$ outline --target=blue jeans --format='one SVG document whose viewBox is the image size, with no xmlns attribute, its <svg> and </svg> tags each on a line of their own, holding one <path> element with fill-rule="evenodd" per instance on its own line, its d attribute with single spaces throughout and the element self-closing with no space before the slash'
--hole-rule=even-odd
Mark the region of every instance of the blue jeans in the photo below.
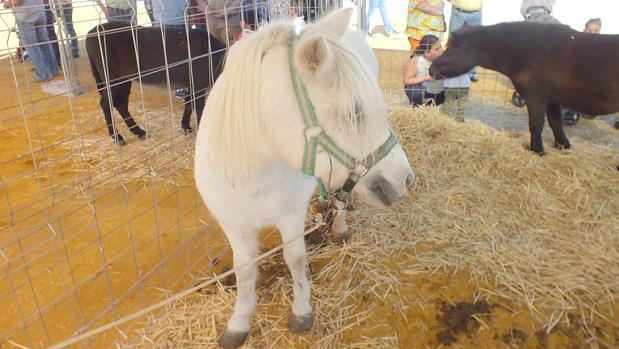
<svg viewBox="0 0 619 349">
<path fill-rule="evenodd" d="M 137 20 L 133 9 L 120 9 L 116 8 L 108 7 L 109 12 L 109 16 L 108 21 L 113 22 L 111 21 L 123 23 L 127 25 L 133 24 L 137 24 Z"/>
<path fill-rule="evenodd" d="M 45 7 L 46 29 L 47 30 L 48 38 L 52 46 L 53 53 L 59 65 L 61 61 L 59 47 L 58 45 L 58 41 L 55 30 L 54 26 L 55 20 L 54 15 L 51 9 L 49 4 L 46 4 Z"/>
<path fill-rule="evenodd" d="M 465 22 L 470 25 L 478 26 L 482 24 L 482 14 L 481 10 L 473 13 L 469 13 L 461 12 L 453 8 L 452 11 L 449 26 L 449 33 L 454 32 L 462 28 Z M 469 73 L 469 77 L 476 77 L 476 68 L 474 67 Z"/>
<path fill-rule="evenodd" d="M 37 80 L 42 81 L 49 80 L 53 76 L 58 75 L 60 71 L 58 63 L 52 52 L 52 47 L 49 41 L 46 26 L 46 20 L 45 13 L 41 13 L 40 17 L 33 22 L 28 22 L 16 21 L 19 31 L 20 38 L 27 51 L 35 69 L 35 76 Z"/>
<path fill-rule="evenodd" d="M 445 95 L 444 91 L 436 94 L 429 93 L 425 91 L 423 84 L 409 84 L 404 86 L 405 93 L 407 96 L 411 105 L 415 106 L 429 105 L 433 100 L 437 107 L 445 102 Z"/>
<path fill-rule="evenodd" d="M 79 48 L 77 40 L 77 35 L 75 31 L 72 18 L 73 10 L 72 3 L 62 4 L 63 17 L 70 39 L 70 45 L 73 57 L 79 56 Z"/>
<path fill-rule="evenodd" d="M 389 20 L 387 10 L 386 0 L 369 0 L 369 6 L 366 23 L 366 27 L 365 29 L 368 33 L 371 21 L 371 20 L 376 9 L 378 8 L 384 23 L 385 28 L 388 33 L 393 33 L 394 30 Z"/>
</svg>

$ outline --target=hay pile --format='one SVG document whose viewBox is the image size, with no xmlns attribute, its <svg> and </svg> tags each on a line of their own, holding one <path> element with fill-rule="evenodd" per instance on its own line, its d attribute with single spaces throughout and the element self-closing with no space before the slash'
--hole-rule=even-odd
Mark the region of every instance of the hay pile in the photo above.
<svg viewBox="0 0 619 349">
<path fill-rule="evenodd" d="M 125 146 L 118 146 L 107 136 L 107 129 L 102 130 L 104 123 L 101 111 L 79 114 L 76 117 L 77 128 L 71 130 L 74 135 L 61 145 L 71 152 L 67 163 L 80 164 L 80 168 L 75 170 L 77 183 L 102 184 L 141 182 L 156 182 L 180 187 L 183 183 L 179 183 L 180 174 L 193 170 L 193 163 L 195 134 L 184 135 L 175 111 L 175 117 L 171 119 L 168 112 L 161 108 L 148 112 L 148 124 L 143 123 L 142 118 L 136 118 L 136 122 L 149 134 L 148 140 L 139 140 L 131 133 L 123 122 L 115 115 L 118 130 L 129 144 Z M 142 115 L 139 110 L 131 111 L 136 115 Z M 65 124 L 57 128 L 66 129 Z"/>
<path fill-rule="evenodd" d="M 524 149 L 530 135 L 500 132 L 478 123 L 459 124 L 439 114 L 436 109 L 413 110 L 405 108 L 393 110 L 392 122 L 404 145 L 416 175 L 416 184 L 410 195 L 395 207 L 384 209 L 362 207 L 350 214 L 351 228 L 355 234 L 350 244 L 315 247 L 309 253 L 315 320 L 313 331 L 303 337 L 288 333 L 286 327 L 291 301 L 291 281 L 281 255 L 262 262 L 264 279 L 259 286 L 259 303 L 246 348 L 334 348 L 338 347 L 367 348 L 424 347 L 403 340 L 402 334 L 419 315 L 409 310 L 431 307 L 431 302 L 406 294 L 412 276 L 424 281 L 427 276 L 465 274 L 478 288 L 477 297 L 504 301 L 529 310 L 538 327 L 550 332 L 558 323 L 574 321 L 573 314 L 580 316 L 587 331 L 586 345 L 613 345 L 613 335 L 600 335 L 616 329 L 619 292 L 619 192 L 619 154 L 616 149 L 606 149 L 574 139 L 574 151 L 549 150 L 547 156 L 539 157 Z M 149 321 L 129 347 L 185 348 L 213 346 L 233 308 L 234 294 L 220 286 L 194 295 L 170 307 Z M 603 330 L 586 327 L 597 320 L 611 324 Z M 443 287 L 434 287 L 431 292 L 443 293 Z M 398 321 L 406 324 L 401 330 L 393 324 Z M 484 327 L 493 327 L 487 319 Z M 478 343 L 470 347 L 485 346 Z"/>
</svg>

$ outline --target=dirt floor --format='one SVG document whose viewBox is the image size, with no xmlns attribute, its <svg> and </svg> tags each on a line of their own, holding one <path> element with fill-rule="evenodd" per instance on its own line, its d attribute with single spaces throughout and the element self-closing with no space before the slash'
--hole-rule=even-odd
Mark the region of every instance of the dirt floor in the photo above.
<svg viewBox="0 0 619 349">
<path fill-rule="evenodd" d="M 79 76 L 89 92 L 74 99 L 43 93 L 41 83 L 34 83 L 29 64 L 1 61 L 0 142 L 0 302 L 4 307 L 0 323 L 0 347 L 10 348 L 22 346 L 40 348 L 63 340 L 82 327 L 92 328 L 137 310 L 164 298 L 169 290 L 179 290 L 203 276 L 226 266 L 225 243 L 216 226 L 210 228 L 210 219 L 193 187 L 192 164 L 194 135 L 184 136 L 180 130 L 181 103 L 165 91 L 133 85 L 131 111 L 152 137 L 143 143 L 129 135 L 124 125 L 119 126 L 130 144 L 123 148 L 116 147 L 108 138 L 85 56 L 78 59 Z M 370 302 L 376 306 L 363 325 L 374 337 L 371 347 L 430 348 L 440 347 L 469 348 L 550 348 L 619 347 L 619 331 L 610 323 L 602 323 L 595 329 L 607 344 L 592 342 L 577 314 L 565 315 L 573 319 L 547 332 L 521 302 L 478 298 L 479 288 L 493 289 L 493 280 L 480 282 L 464 271 L 440 270 L 409 274 L 398 264 L 393 264 L 400 271 L 401 297 L 410 306 L 396 311 L 377 297 Z M 494 73 L 481 71 L 482 81 L 473 85 L 467 119 L 477 119 L 496 127 L 526 134 L 527 124 L 525 110 L 510 106 L 510 84 Z M 568 135 L 575 140 L 575 147 L 588 142 L 619 148 L 619 132 L 611 128 L 612 116 L 603 116 L 568 128 Z M 401 70 L 408 54 L 403 51 L 379 51 L 381 82 L 388 100 L 394 105 L 405 103 L 401 88 Z M 111 331 L 84 344 L 88 348 L 102 348 L 131 334 L 141 323 L 135 322 L 115 332 Z M 356 343 L 359 335 L 353 326 L 342 334 L 342 343 Z"/>
</svg>

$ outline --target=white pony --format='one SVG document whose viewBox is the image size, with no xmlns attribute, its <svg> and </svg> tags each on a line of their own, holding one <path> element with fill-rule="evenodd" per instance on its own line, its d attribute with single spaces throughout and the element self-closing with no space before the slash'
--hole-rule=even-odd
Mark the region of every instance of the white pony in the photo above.
<svg viewBox="0 0 619 349">
<path fill-rule="evenodd" d="M 327 191 L 334 191 L 348 181 L 357 182 L 356 191 L 361 200 L 379 206 L 387 206 L 400 199 L 414 178 L 405 154 L 387 124 L 387 113 L 376 77 L 376 59 L 364 40 L 346 33 L 352 11 L 347 9 L 335 12 L 304 28 L 300 35 L 296 36 L 292 23 L 273 23 L 245 37 L 230 48 L 224 70 L 211 91 L 197 137 L 195 160 L 195 176 L 197 187 L 210 211 L 219 222 L 232 248 L 238 292 L 234 311 L 219 342 L 222 348 L 235 348 L 242 345 L 250 329 L 250 318 L 256 307 L 255 285 L 257 276 L 257 263 L 250 263 L 258 254 L 259 229 L 268 226 L 278 227 L 284 243 L 283 256 L 292 274 L 294 299 L 288 325 L 291 331 L 299 333 L 309 330 L 313 323 L 309 281 L 306 275 L 306 251 L 303 237 L 304 223 L 310 200 L 318 183 L 325 183 Z"/>
</svg>

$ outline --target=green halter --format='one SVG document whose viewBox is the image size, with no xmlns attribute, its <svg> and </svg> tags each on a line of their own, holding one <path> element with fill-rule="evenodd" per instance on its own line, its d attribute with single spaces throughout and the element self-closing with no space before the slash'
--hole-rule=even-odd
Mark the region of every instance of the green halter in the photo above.
<svg viewBox="0 0 619 349">
<path fill-rule="evenodd" d="M 372 167 L 386 156 L 399 142 L 398 137 L 390 130 L 389 138 L 371 154 L 363 159 L 356 158 L 352 156 L 339 146 L 333 140 L 320 126 L 317 119 L 313 105 L 308 95 L 305 85 L 298 79 L 293 59 L 294 43 L 295 40 L 291 40 L 289 46 L 289 59 L 291 75 L 295 94 L 303 119 L 305 127 L 305 137 L 306 139 L 301 170 L 305 174 L 315 178 L 315 170 L 318 144 L 328 153 L 348 169 L 350 170 L 349 176 L 342 188 L 337 198 L 341 201 L 346 201 L 353 188 L 362 176 L 366 174 Z M 320 188 L 321 195 L 325 200 L 328 196 L 328 192 L 323 182 L 320 178 L 316 178 Z"/>
</svg>

